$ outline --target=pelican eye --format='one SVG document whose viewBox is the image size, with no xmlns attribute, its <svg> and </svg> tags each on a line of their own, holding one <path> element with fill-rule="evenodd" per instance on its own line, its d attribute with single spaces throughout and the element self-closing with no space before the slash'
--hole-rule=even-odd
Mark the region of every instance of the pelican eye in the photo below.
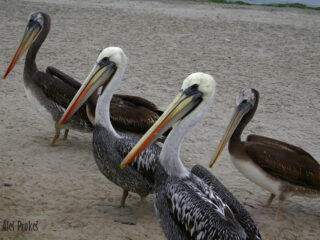
<svg viewBox="0 0 320 240">
<path fill-rule="evenodd" d="M 194 90 L 198 90 L 199 84 L 193 84 L 190 88 Z"/>
<path fill-rule="evenodd" d="M 194 84 L 184 90 L 183 92 L 186 96 L 190 96 L 194 95 L 199 94 L 199 90 L 198 89 L 199 85 L 198 84 Z"/>
<path fill-rule="evenodd" d="M 33 20 L 37 19 L 38 13 L 34 13 L 30 16 L 30 20 Z"/>
<path fill-rule="evenodd" d="M 109 64 L 110 62 L 110 61 L 109 57 L 105 57 L 99 61 L 98 64 L 98 65 L 103 66 L 105 66 Z"/>
<path fill-rule="evenodd" d="M 30 27 L 34 27 L 37 23 L 34 19 L 30 19 L 27 25 L 27 27 L 32 28 Z"/>
</svg>

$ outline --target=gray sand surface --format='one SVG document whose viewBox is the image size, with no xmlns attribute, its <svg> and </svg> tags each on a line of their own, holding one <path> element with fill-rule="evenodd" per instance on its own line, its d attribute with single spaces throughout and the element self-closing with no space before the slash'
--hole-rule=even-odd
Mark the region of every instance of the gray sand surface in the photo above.
<svg viewBox="0 0 320 240">
<path fill-rule="evenodd" d="M 129 58 L 129 64 L 119 93 L 142 96 L 154 102 L 162 109 L 166 108 L 178 91 L 184 78 L 193 72 L 201 71 L 214 75 L 218 85 L 215 104 L 200 123 L 185 138 L 181 153 L 185 165 L 189 168 L 198 163 L 206 166 L 218 143 L 233 111 L 235 97 L 242 88 L 253 87 L 260 91 L 261 97 L 256 115 L 243 134 L 254 133 L 280 139 L 302 147 L 320 160 L 320 27 L 320 11 L 286 8 L 248 7 L 187 1 L 162 1 L 98 0 L 90 1 L 78 0 L 39 0 L 11 1 L 1 0 L 0 5 L 0 19 L 1 45 L 0 72 L 4 71 L 23 33 L 29 13 L 39 10 L 47 12 L 52 18 L 52 28 L 38 55 L 37 62 L 40 69 L 44 70 L 49 65 L 54 66 L 82 81 L 90 71 L 100 50 L 108 46 L 121 46 Z M 114 240 L 165 239 L 153 210 L 152 196 L 148 197 L 146 206 L 142 213 L 138 211 L 139 197 L 131 193 L 127 201 L 128 210 L 137 218 L 137 225 L 126 225 L 113 221 L 121 215 L 126 216 L 127 212 L 103 212 L 109 208 L 101 206 L 119 204 L 122 192 L 120 188 L 107 180 L 99 171 L 94 160 L 91 148 L 91 135 L 71 131 L 67 141 L 60 140 L 55 148 L 48 146 L 54 133 L 52 126 L 38 115 L 26 98 L 22 79 L 24 57 L 5 81 L 0 79 L 0 239 L 58 239 L 62 240 L 101 239 Z M 315 240 L 320 238 L 320 204 L 319 199 L 293 197 L 286 201 L 284 220 L 257 224 L 265 240 L 294 239 Z M 225 150 L 212 171 L 234 194 L 242 202 L 250 198 L 262 202 L 267 200 L 268 192 L 249 181 L 236 170 Z M 18 231 L 6 232 L 1 229 L 4 220 L 38 222 L 38 232 L 24 232 Z M 273 215 L 279 202 L 275 200 L 270 208 L 247 208 L 252 215 Z"/>
</svg>

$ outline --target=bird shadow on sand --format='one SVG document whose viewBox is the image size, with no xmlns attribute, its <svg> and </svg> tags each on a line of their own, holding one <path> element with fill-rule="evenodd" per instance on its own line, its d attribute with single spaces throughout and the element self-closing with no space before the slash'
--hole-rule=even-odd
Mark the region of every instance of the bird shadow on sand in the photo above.
<svg viewBox="0 0 320 240">
<path fill-rule="evenodd" d="M 320 216 L 319 212 L 316 211 L 308 206 L 301 205 L 297 202 L 286 200 L 285 203 L 283 215 L 278 219 L 275 218 L 276 213 L 278 206 L 278 199 L 275 199 L 273 203 L 269 206 L 265 206 L 265 204 L 253 199 L 247 198 L 244 204 L 250 212 L 253 219 L 258 223 L 275 223 L 275 224 L 290 220 L 294 220 L 300 222 L 312 221 L 316 221 Z"/>
<path fill-rule="evenodd" d="M 129 199 L 130 203 L 126 204 L 127 205 L 123 208 L 124 207 L 118 207 L 120 206 L 115 203 L 108 203 L 98 204 L 99 208 L 103 211 L 103 213 L 112 215 L 114 218 L 114 222 L 117 222 L 123 224 L 132 225 L 136 225 L 139 220 L 139 219 L 143 218 L 147 215 L 150 215 L 150 213 L 154 214 L 152 200 L 149 199 L 145 202 L 135 201 L 139 198 L 133 197 L 131 199 L 129 194 Z"/>
<path fill-rule="evenodd" d="M 112 215 L 114 215 L 114 222 L 118 222 L 118 223 L 130 225 L 136 225 L 137 223 L 137 218 L 134 213 L 133 209 L 128 207 L 123 208 L 109 204 L 102 204 L 104 205 L 100 205 L 100 206 L 104 213 Z"/>
<path fill-rule="evenodd" d="M 66 147 L 75 148 L 75 150 L 91 147 L 92 139 L 92 134 L 88 134 L 88 136 L 82 136 L 70 134 L 69 135 L 67 139 L 63 139 L 63 134 L 61 135 L 57 141 L 55 145 L 50 147 L 56 148 L 57 147 Z M 31 137 L 32 142 L 40 145 L 49 147 L 52 141 L 54 134 L 46 133 L 46 136 L 38 134 Z"/>
</svg>

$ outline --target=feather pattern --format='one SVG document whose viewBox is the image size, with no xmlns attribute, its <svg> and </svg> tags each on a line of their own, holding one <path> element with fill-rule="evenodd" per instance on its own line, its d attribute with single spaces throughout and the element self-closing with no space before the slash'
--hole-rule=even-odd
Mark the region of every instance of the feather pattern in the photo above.
<svg viewBox="0 0 320 240">
<path fill-rule="evenodd" d="M 30 79 L 30 76 L 25 74 L 25 85 L 26 89 L 30 91 L 32 95 L 38 103 L 36 104 L 45 108 L 51 115 L 54 122 L 58 121 L 65 111 L 78 89 L 75 88 L 62 78 L 58 78 L 57 76 L 42 72 L 38 71 L 32 75 L 32 79 Z M 79 131 L 89 132 L 92 131 L 93 127 L 87 116 L 85 107 L 81 107 L 74 116 L 72 116 L 68 122 L 65 127 L 75 129 Z"/>
<path fill-rule="evenodd" d="M 26 56 L 24 71 L 24 82 L 28 97 L 40 113 L 44 113 L 45 117 L 49 119 L 53 124 L 58 121 L 81 86 L 81 83 L 58 69 L 51 66 L 47 67 L 46 72 L 39 71 L 35 61 L 38 51 L 45 40 L 50 30 L 51 23 L 50 16 L 42 12 L 36 13 L 43 18 L 43 25 L 40 32 L 31 45 Z M 154 104 L 142 98 L 133 96 L 123 95 L 115 95 L 111 103 L 110 110 L 111 114 L 110 117 L 115 127 L 120 130 L 140 134 L 148 130 L 151 125 L 158 119 L 162 112 L 158 110 Z M 93 130 L 94 115 L 98 96 L 96 93 L 88 102 L 88 114 L 87 116 L 86 106 L 81 106 L 79 110 L 72 116 L 64 126 L 64 128 L 70 128 L 80 131 L 89 132 Z M 91 116 L 91 122 L 89 118 Z"/>
<path fill-rule="evenodd" d="M 58 70 L 52 67 L 47 68 L 46 72 L 42 72 L 38 70 L 35 60 L 39 49 L 46 38 L 50 29 L 51 21 L 49 15 L 40 12 L 33 14 L 42 17 L 43 25 L 41 30 L 31 45 L 27 53 L 25 62 L 23 78 L 26 91 L 28 97 L 31 102 L 39 112 L 44 114 L 48 119 L 54 123 L 60 118 L 78 90 L 80 83 Z M 64 127 L 86 132 L 91 131 L 93 127 L 86 114 L 85 107 L 82 107 L 70 120 Z"/>
<path fill-rule="evenodd" d="M 159 110 L 155 104 L 143 98 L 135 96 L 126 95 L 114 94 L 110 106 L 110 115 L 111 121 L 114 127 L 118 130 L 123 131 L 127 131 L 139 134 L 146 132 L 155 122 L 163 112 Z M 75 93 L 67 98 L 67 104 L 70 103 L 74 95 L 81 87 L 81 83 L 71 77 L 58 69 L 53 67 L 49 66 L 46 71 L 51 76 L 62 80 L 65 84 L 74 89 Z M 88 106 L 87 113 L 91 115 L 94 120 L 95 110 L 98 98 L 98 94 L 94 94 L 88 101 Z M 86 115 L 85 107 L 81 107 L 78 114 L 81 113 L 81 115 L 87 122 Z M 94 122 L 92 119 L 91 122 Z"/>
<path fill-rule="evenodd" d="M 247 136 L 247 141 L 254 142 L 258 142 L 263 143 L 267 145 L 271 145 L 275 147 L 276 148 L 285 150 L 297 153 L 304 156 L 312 158 L 314 163 L 317 163 L 317 161 L 307 152 L 301 148 L 285 142 L 270 138 L 263 136 L 252 134 L 251 134 Z"/>
<path fill-rule="evenodd" d="M 213 175 L 204 167 L 200 165 L 196 165 L 192 168 L 191 172 L 197 176 L 205 183 L 215 192 L 219 195 L 224 203 L 228 205 L 231 210 L 240 224 L 245 230 L 248 236 L 248 239 L 253 240 L 258 240 L 262 238 L 253 220 L 247 211 L 242 205 L 224 185 Z"/>
<path fill-rule="evenodd" d="M 132 168 L 139 172 L 149 180 L 153 182 L 154 184 L 154 174 L 156 162 L 160 153 L 161 149 L 158 145 L 152 145 L 148 148 L 147 148 L 138 155 L 130 165 Z M 134 136 L 126 135 L 122 135 L 123 138 L 120 142 L 118 138 L 119 153 L 121 154 L 122 158 L 123 159 L 130 151 L 135 145 L 139 138 L 138 138 Z"/>
<path fill-rule="evenodd" d="M 168 175 L 165 184 L 156 182 L 156 196 L 155 203 L 160 221 L 163 228 L 168 239 L 195 239 L 199 240 L 206 239 L 247 239 L 247 234 L 239 223 L 232 211 L 223 201 L 212 188 L 191 172 L 189 177 L 183 179 Z M 172 226 L 169 227 L 166 222 L 174 223 L 180 230 L 173 230 Z M 165 211 L 170 211 L 167 216 L 161 213 Z"/>
<path fill-rule="evenodd" d="M 80 89 L 81 85 L 81 83 L 68 75 L 60 70 L 54 67 L 50 66 L 48 66 L 46 70 L 46 73 L 56 77 L 60 79 L 66 83 L 67 84 L 71 86 L 75 89 L 77 90 Z"/>
<path fill-rule="evenodd" d="M 114 94 L 110 106 L 110 115 L 111 121 L 113 125 L 117 130 L 133 132 L 139 134 L 146 132 L 154 123 L 159 117 L 162 113 L 155 104 L 143 98 L 135 96 L 126 95 Z M 66 99 L 63 105 L 67 104 L 68 105 L 63 107 L 66 108 L 71 101 L 74 95 L 78 90 L 81 86 L 81 83 L 71 77 L 63 72 L 53 67 L 49 66 L 46 71 L 46 72 L 52 76 L 52 78 L 57 78 L 57 82 L 53 83 L 57 85 L 59 84 L 58 80 L 61 80 L 66 86 L 64 87 L 65 91 L 63 94 Z M 94 94 L 88 101 L 89 113 L 94 119 L 96 105 L 98 98 L 98 94 Z M 87 117 L 85 108 L 83 105 L 77 113 L 81 117 L 87 122 Z M 69 88 L 73 88 L 73 91 L 69 96 L 68 93 Z M 55 91 L 52 87 L 48 90 Z M 61 96 L 56 96 L 60 98 L 61 100 Z M 58 88 L 60 86 L 54 86 Z M 61 91 L 63 89 L 58 89 Z"/>
<path fill-rule="evenodd" d="M 261 168 L 266 172 L 271 175 L 277 178 L 285 181 L 292 184 L 300 186 L 312 188 L 320 191 L 320 165 L 313 157 L 308 154 L 303 150 L 297 147 L 288 147 L 288 144 L 284 145 L 279 141 L 274 141 L 271 145 L 269 142 L 257 141 L 250 141 L 245 143 L 246 148 L 246 152 L 250 158 Z"/>
<path fill-rule="evenodd" d="M 255 135 L 254 134 L 247 136 L 247 141 L 242 141 L 241 136 L 244 129 L 254 116 L 258 106 L 259 100 L 259 92 L 254 89 L 244 89 L 238 96 L 236 100 L 236 110 L 232 122 L 242 114 L 242 117 L 235 121 L 235 129 L 227 135 L 231 135 L 229 142 L 229 153 L 234 164 L 239 171 L 250 180 L 272 193 L 266 205 L 270 205 L 274 197 L 278 197 L 280 201 L 278 209 L 275 218 L 280 219 L 283 213 L 283 202 L 289 195 L 312 196 L 319 196 L 320 190 L 320 165 L 309 153 L 298 147 L 281 141 L 266 137 Z"/>
<path fill-rule="evenodd" d="M 132 163 L 127 167 L 121 170 L 119 166 L 122 160 L 135 144 L 138 140 L 138 137 L 125 135 L 120 133 L 120 138 L 113 138 L 110 134 L 103 126 L 95 125 L 93 137 L 93 143 L 95 158 L 100 171 L 111 181 L 126 190 L 137 193 L 141 196 L 145 196 L 153 192 L 155 163 L 157 160 L 160 153 L 160 147 L 154 144 L 149 147 L 140 153 Z M 104 143 L 108 140 L 108 144 Z"/>
<path fill-rule="evenodd" d="M 114 94 L 111 101 L 110 108 L 110 117 L 112 124 L 114 128 L 120 131 L 126 131 L 138 134 L 142 134 L 146 132 L 156 121 L 162 113 L 153 103 L 145 99 L 136 96 L 122 95 L 118 94 Z M 88 106 L 87 110 L 88 114 L 92 116 L 93 120 L 95 116 L 95 110 L 98 97 L 96 94 L 90 97 L 88 102 Z"/>
<path fill-rule="evenodd" d="M 128 131 L 133 131 L 137 133 L 145 133 L 156 121 L 162 113 L 153 103 L 145 99 L 139 97 L 126 95 L 121 95 L 117 94 L 112 97 L 110 108 L 110 112 L 111 120 L 115 128 L 122 129 Z"/>
<path fill-rule="evenodd" d="M 214 89 L 210 88 L 201 88 L 206 94 L 201 103 L 178 122 L 176 122 L 165 142 L 160 155 L 159 160 L 156 164 L 155 179 L 155 190 L 156 194 L 155 203 L 156 211 L 167 239 L 172 240 L 177 239 L 200 240 L 216 239 L 225 240 L 261 240 L 260 235 L 248 213 L 226 188 L 208 171 L 202 167 L 197 165 L 189 172 L 183 165 L 181 160 L 179 151 L 182 140 L 188 129 L 195 125 L 203 114 L 209 107 L 214 95 Z M 194 77 L 206 77 L 204 83 L 215 83 L 211 76 L 195 73 L 190 76 L 190 83 L 188 77 L 185 81 L 191 85 L 193 92 L 198 85 L 192 85 L 195 81 Z M 246 224 L 251 224 L 254 226 L 246 226 Z M 189 90 L 187 87 L 183 92 Z"/>
</svg>

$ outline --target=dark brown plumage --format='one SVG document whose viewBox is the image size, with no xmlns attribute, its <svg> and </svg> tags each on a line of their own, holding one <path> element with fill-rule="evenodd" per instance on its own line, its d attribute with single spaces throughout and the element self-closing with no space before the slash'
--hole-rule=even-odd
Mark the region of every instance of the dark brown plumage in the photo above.
<svg viewBox="0 0 320 240">
<path fill-rule="evenodd" d="M 307 152 L 300 148 L 278 140 L 256 135 L 249 135 L 245 146 L 248 156 L 267 173 L 291 184 L 314 189 L 320 191 L 320 164 Z"/>
<path fill-rule="evenodd" d="M 38 70 L 35 60 L 39 49 L 49 33 L 51 20 L 49 15 L 42 12 L 36 12 L 31 14 L 26 28 L 25 34 L 21 43 L 7 69 L 3 76 L 5 78 L 10 72 L 25 50 L 29 49 L 26 56 L 24 72 L 24 82 L 29 100 L 35 105 L 35 108 L 54 124 L 58 121 L 81 86 L 81 83 L 59 70 L 50 66 L 43 72 Z M 110 116 L 113 124 L 117 130 L 137 134 L 142 134 L 148 130 L 159 117 L 162 113 L 153 103 L 145 99 L 139 97 L 126 95 L 115 95 L 112 100 L 110 108 L 111 114 Z M 65 139 L 69 128 L 79 131 L 91 132 L 93 127 L 95 111 L 98 95 L 94 94 L 88 102 L 88 107 L 82 106 L 64 126 L 66 128 Z M 56 134 L 51 144 L 54 145 L 60 133 L 60 129 L 56 128 Z M 31 44 L 27 46 L 25 42 L 30 42 Z"/>
<path fill-rule="evenodd" d="M 155 104 L 143 98 L 135 96 L 126 95 L 114 94 L 110 106 L 110 116 L 112 124 L 116 130 L 124 132 L 129 132 L 134 133 L 140 135 L 144 133 L 152 126 L 162 113 L 162 111 L 158 110 Z M 97 94 L 89 98 L 87 105 L 87 112 L 90 119 L 94 124 L 95 110 L 98 96 Z"/>
<path fill-rule="evenodd" d="M 137 133 L 143 134 L 152 126 L 159 117 L 161 113 L 153 103 L 145 99 L 133 96 L 125 95 L 114 95 L 111 101 L 110 110 L 111 121 L 114 125 L 116 129 L 122 129 L 127 131 L 131 131 L 133 130 Z"/>
<path fill-rule="evenodd" d="M 259 92 L 253 89 L 246 89 L 237 97 L 235 112 L 226 131 L 210 164 L 212 166 L 222 151 L 225 145 L 229 140 L 229 152 L 232 157 L 232 161 L 239 171 L 245 175 L 250 180 L 254 182 L 263 188 L 271 192 L 271 195 L 266 205 L 270 205 L 275 196 L 279 197 L 280 201 L 277 213 L 275 218 L 280 218 L 282 214 L 282 208 L 283 202 L 289 195 L 297 195 L 313 197 L 320 197 L 320 164 L 308 153 L 301 148 L 281 141 L 266 137 L 255 135 L 249 135 L 246 142 L 241 140 L 241 135 L 244 129 L 253 117 L 257 108 L 259 100 Z"/>
</svg>

